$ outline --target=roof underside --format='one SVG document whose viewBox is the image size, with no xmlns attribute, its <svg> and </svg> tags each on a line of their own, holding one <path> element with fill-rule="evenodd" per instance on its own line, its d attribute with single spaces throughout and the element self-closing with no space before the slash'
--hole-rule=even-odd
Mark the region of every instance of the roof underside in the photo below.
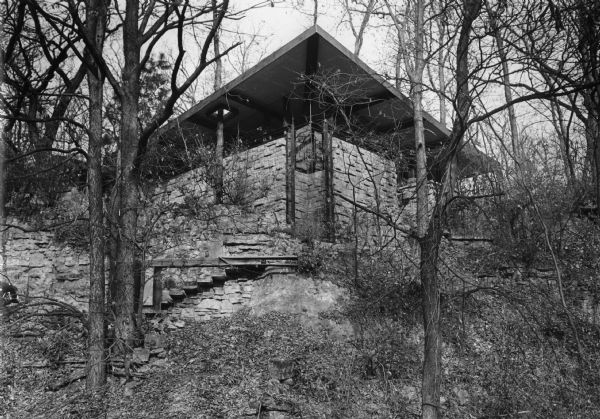
<svg viewBox="0 0 600 419">
<path fill-rule="evenodd" d="M 323 30 L 315 26 L 302 34 L 246 72 L 218 90 L 179 117 L 179 123 L 192 124 L 212 136 L 217 124 L 217 110 L 225 108 L 224 124 L 225 138 L 235 138 L 250 139 L 259 137 L 282 128 L 284 120 L 291 121 L 292 117 L 297 125 L 325 118 L 333 118 L 342 111 L 361 128 L 380 133 L 396 131 L 409 145 L 413 139 L 412 105 L 408 98 L 384 80 Z M 431 147 L 444 140 L 449 132 L 427 113 L 424 120 L 427 141 Z M 341 97 L 343 106 L 335 105 L 332 97 L 326 93 L 335 88 L 337 102 Z"/>
</svg>

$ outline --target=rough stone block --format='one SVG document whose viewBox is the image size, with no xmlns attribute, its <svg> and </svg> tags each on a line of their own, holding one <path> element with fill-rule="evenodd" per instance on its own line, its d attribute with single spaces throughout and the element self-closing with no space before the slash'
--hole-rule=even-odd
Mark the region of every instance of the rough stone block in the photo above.
<svg viewBox="0 0 600 419">
<path fill-rule="evenodd" d="M 226 300 L 223 300 L 221 303 L 221 313 L 232 313 L 233 311 L 233 305 L 230 301 Z"/>
<path fill-rule="evenodd" d="M 236 295 L 231 295 L 229 299 L 228 297 L 228 300 L 224 300 L 224 301 L 228 301 L 232 304 L 239 304 L 243 303 L 243 299 L 241 295 L 242 294 L 234 294 Z"/>
<path fill-rule="evenodd" d="M 191 320 L 196 319 L 197 316 L 194 309 L 192 308 L 185 308 L 181 310 L 180 318 L 181 317 L 182 319 Z"/>
<path fill-rule="evenodd" d="M 233 282 L 226 282 L 223 287 L 223 290 L 225 294 L 231 294 L 240 293 L 242 289 L 241 288 L 240 284 Z"/>
<path fill-rule="evenodd" d="M 202 299 L 198 305 L 199 310 L 200 309 L 211 310 L 220 310 L 221 308 L 221 302 L 214 299 Z"/>
</svg>

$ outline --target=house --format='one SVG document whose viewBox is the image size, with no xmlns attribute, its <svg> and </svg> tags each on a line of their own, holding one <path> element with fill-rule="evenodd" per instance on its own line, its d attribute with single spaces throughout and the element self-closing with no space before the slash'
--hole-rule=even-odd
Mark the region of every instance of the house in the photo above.
<svg viewBox="0 0 600 419">
<path fill-rule="evenodd" d="M 256 196 L 251 206 L 265 213 L 275 214 L 277 223 L 322 229 L 321 237 L 334 240 L 340 226 L 348 224 L 357 211 L 384 212 L 396 220 L 401 214 L 397 185 L 412 177 L 414 162 L 410 151 L 414 145 L 412 105 L 407 97 L 383 79 L 321 28 L 315 26 L 307 30 L 253 67 L 194 106 L 166 127 L 161 134 L 162 141 L 181 142 L 182 137 L 199 135 L 216 145 L 215 163 L 217 167 L 213 181 L 217 202 L 227 193 L 224 179 L 237 167 L 243 166 L 246 186 L 258 190 L 268 181 L 269 193 L 265 196 Z M 429 148 L 440 147 L 449 132 L 430 115 L 425 112 L 424 119 L 426 143 Z M 179 181 L 185 184 L 191 183 L 184 173 Z M 412 209 L 405 211 L 405 222 Z"/>
<path fill-rule="evenodd" d="M 211 158 L 198 168 L 173 177 L 157 191 L 151 201 L 167 203 L 166 207 L 180 215 L 165 216 L 163 222 L 153 224 L 157 230 L 148 248 L 148 263 L 145 276 L 144 305 L 157 311 L 165 303 L 188 296 L 176 309 L 176 315 L 189 318 L 206 319 L 230 313 L 248 302 L 254 282 L 245 274 L 227 277 L 237 267 L 266 269 L 271 275 L 285 275 L 295 263 L 299 238 L 335 242 L 352 236 L 369 246 L 385 246 L 398 237 L 398 227 L 413 223 L 415 210 L 412 177 L 414 162 L 410 150 L 414 147 L 413 113 L 410 99 L 388 83 L 323 30 L 316 26 L 307 30 L 249 70 L 213 93 L 167 125 L 155 141 L 188 150 L 199 142 L 212 146 Z M 424 114 L 426 144 L 430 148 L 441 147 L 449 132 L 432 117 Z M 399 184 L 405 186 L 399 200 Z M 193 217 L 180 216 L 185 211 Z M 231 208 L 244 209 L 232 213 Z"/>
</svg>

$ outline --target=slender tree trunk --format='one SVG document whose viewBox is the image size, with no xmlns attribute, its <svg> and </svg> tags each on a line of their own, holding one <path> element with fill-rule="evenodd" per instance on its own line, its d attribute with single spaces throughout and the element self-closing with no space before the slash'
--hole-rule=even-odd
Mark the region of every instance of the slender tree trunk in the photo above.
<svg viewBox="0 0 600 419">
<path fill-rule="evenodd" d="M 0 195 L 0 274 L 6 275 L 6 196 L 6 182 L 7 178 L 6 165 L 6 143 L 9 132 L 6 118 L 7 114 L 3 104 L 0 104 Z M 0 37 L 0 95 L 4 98 L 6 93 L 5 74 L 5 60 L 4 53 L 6 46 L 6 37 Z M 0 21 L 0 33 L 3 33 L 4 23 Z M 6 7 L 5 4 L 0 7 Z M 1 300 L 0 304 L 4 304 Z M 0 323 L 3 321 L 0 318 Z"/>
<path fill-rule="evenodd" d="M 440 287 L 437 268 L 438 257 L 444 223 L 444 215 L 447 205 L 452 198 L 456 183 L 456 155 L 462 143 L 472 102 L 470 96 L 468 83 L 469 79 L 468 57 L 470 38 L 473 22 L 479 14 L 481 9 L 481 0 L 463 0 L 463 15 L 457 47 L 457 64 L 455 76 L 457 89 L 456 104 L 456 114 L 451 133 L 446 145 L 447 151 L 444 163 L 445 171 L 441 189 L 428 222 L 427 230 L 424 236 L 419 235 L 421 281 L 423 288 L 423 300 L 422 305 L 425 336 L 422 393 L 422 418 L 437 419 L 439 415 L 440 392 L 441 382 L 441 344 L 440 321 Z M 418 234 L 422 233 L 418 227 Z"/>
<path fill-rule="evenodd" d="M 498 55 L 500 59 L 502 72 L 503 84 L 505 99 L 507 103 L 513 103 L 513 97 L 511 89 L 510 75 L 506 50 L 504 46 L 504 41 L 499 31 L 497 11 L 492 10 L 488 0 L 486 0 L 486 6 L 490 21 L 490 26 L 491 26 L 498 51 Z M 519 134 L 515 110 L 513 105 L 509 105 L 507 110 L 509 118 L 509 122 L 511 133 L 511 139 L 512 151 L 517 164 L 521 164 L 523 161 L 523 148 L 519 138 Z"/>
<path fill-rule="evenodd" d="M 438 256 L 442 230 L 441 226 L 437 226 L 428 230 L 425 236 L 419 239 L 420 261 L 420 273 L 423 290 L 422 295 L 422 307 L 424 327 L 424 358 L 422 376 L 422 418 L 432 419 L 437 418 L 439 413 L 441 378 L 441 344 L 440 321 L 440 296 L 437 269 Z M 436 215 L 431 218 L 438 221 Z"/>
<path fill-rule="evenodd" d="M 106 382 L 105 365 L 105 298 L 103 200 L 101 163 L 102 155 L 102 117 L 103 95 L 103 77 L 98 68 L 91 67 L 88 71 L 89 101 L 89 126 L 88 169 L 88 182 L 90 253 L 90 279 L 88 361 L 87 387 L 93 389 L 101 387 Z M 106 14 L 105 0 L 90 0 L 87 13 L 87 32 L 96 49 L 101 52 L 103 45 Z"/>
<path fill-rule="evenodd" d="M 575 177 L 575 173 L 573 161 L 571 154 L 570 147 L 569 131 L 567 126 L 565 124 L 563 112 L 560 105 L 557 100 L 551 99 L 550 103 L 553 125 L 559 138 L 559 146 L 564 167 L 564 173 L 569 185 L 572 187 L 576 187 Z"/>
<path fill-rule="evenodd" d="M 123 30 L 124 65 L 122 73 L 123 87 L 122 98 L 120 146 L 120 179 L 118 183 L 118 226 L 116 272 L 115 318 L 115 331 L 120 350 L 126 355 L 131 351 L 135 344 L 137 329 L 135 322 L 135 277 L 134 260 L 136 253 L 136 242 L 139 202 L 139 175 L 136 168 L 138 154 L 140 130 L 138 119 L 139 85 L 139 70 L 140 55 L 138 27 L 138 2 L 134 0 L 127 0 Z"/>
<path fill-rule="evenodd" d="M 223 175 L 224 169 L 223 165 L 224 143 L 224 138 L 223 111 L 219 109 L 216 133 L 215 162 L 215 203 L 218 204 L 222 203 L 223 199 Z M 216 30 L 213 42 L 213 46 L 215 57 L 219 57 L 215 59 L 214 88 L 215 91 L 221 87 L 222 83 L 222 60 L 220 57 L 220 41 L 219 30 Z M 218 15 L 217 2 L 216 0 L 212 0 L 213 14 L 213 24 L 215 27 L 218 23 Z"/>
<path fill-rule="evenodd" d="M 439 327 L 439 287 L 437 283 L 437 243 L 428 236 L 429 214 L 429 188 L 427 176 L 427 160 L 424 130 L 422 101 L 423 91 L 422 78 L 425 64 L 424 57 L 424 0 L 417 0 L 415 7 L 415 43 L 414 66 L 410 76 L 411 80 L 411 98 L 413 106 L 413 113 L 415 140 L 416 164 L 417 233 L 420 250 L 420 273 L 423 289 L 423 299 L 422 304 L 424 333 L 425 337 L 424 346 L 424 357 L 422 375 L 422 417 L 429 419 L 437 418 L 440 394 L 440 355 L 441 351 Z"/>
<path fill-rule="evenodd" d="M 429 419 L 437 418 L 440 393 L 440 348 L 439 325 L 439 290 L 436 273 L 437 265 L 437 250 L 434 243 L 427 236 L 429 220 L 429 189 L 427 177 L 427 158 L 424 131 L 422 102 L 423 88 L 422 81 L 424 66 L 424 0 L 417 0 L 415 7 L 415 44 L 414 67 L 411 76 L 411 98 L 413 105 L 413 114 L 415 138 L 416 166 L 417 232 L 420 250 L 420 273 L 423 289 L 422 305 L 424 333 L 424 356 L 422 374 L 422 417 Z"/>
<path fill-rule="evenodd" d="M 440 102 L 439 106 L 440 110 L 440 121 L 443 126 L 446 127 L 447 121 L 446 92 L 446 88 L 445 69 L 444 67 L 445 62 L 443 50 L 441 47 L 439 52 L 438 50 L 438 68 L 439 88 L 438 97 Z"/>
<path fill-rule="evenodd" d="M 394 85 L 399 91 L 401 88 L 401 73 L 403 57 L 399 49 L 395 57 L 394 69 L 395 81 Z M 398 36 L 398 42 L 400 43 L 401 41 L 400 36 Z"/>
<path fill-rule="evenodd" d="M 213 44 L 214 54 L 216 58 L 215 62 L 215 66 L 214 89 L 215 91 L 221 87 L 222 83 L 222 60 L 220 56 L 220 28 L 215 33 Z M 218 25 L 218 21 L 219 13 L 217 6 L 217 0 L 212 0 L 211 2 L 213 10 L 213 26 Z"/>
<path fill-rule="evenodd" d="M 588 108 L 588 114 L 585 125 L 586 137 L 588 143 L 592 144 L 592 151 L 593 149 L 592 160 L 593 164 L 591 166 L 593 170 L 593 175 L 595 191 L 596 207 L 596 214 L 600 219 L 600 121 L 600 113 L 593 108 Z"/>
</svg>

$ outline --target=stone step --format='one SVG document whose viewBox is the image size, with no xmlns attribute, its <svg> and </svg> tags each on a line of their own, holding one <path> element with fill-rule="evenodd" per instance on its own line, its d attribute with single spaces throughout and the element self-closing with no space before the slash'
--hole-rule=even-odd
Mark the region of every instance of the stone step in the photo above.
<svg viewBox="0 0 600 419">
<path fill-rule="evenodd" d="M 212 281 L 215 282 L 223 282 L 227 281 L 228 277 L 226 274 L 221 274 L 217 275 L 212 275 Z"/>
<path fill-rule="evenodd" d="M 211 285 L 213 284 L 213 280 L 211 276 L 209 275 L 202 275 L 198 277 L 196 281 L 198 286 L 204 286 Z"/>
<path fill-rule="evenodd" d="M 172 288 L 168 290 L 170 297 L 174 300 L 182 300 L 186 297 L 186 293 L 183 289 L 179 288 Z"/>
<path fill-rule="evenodd" d="M 187 282 L 189 283 L 184 283 L 182 287 L 186 294 L 187 295 L 194 294 L 198 293 L 198 283 L 196 282 Z"/>
</svg>

